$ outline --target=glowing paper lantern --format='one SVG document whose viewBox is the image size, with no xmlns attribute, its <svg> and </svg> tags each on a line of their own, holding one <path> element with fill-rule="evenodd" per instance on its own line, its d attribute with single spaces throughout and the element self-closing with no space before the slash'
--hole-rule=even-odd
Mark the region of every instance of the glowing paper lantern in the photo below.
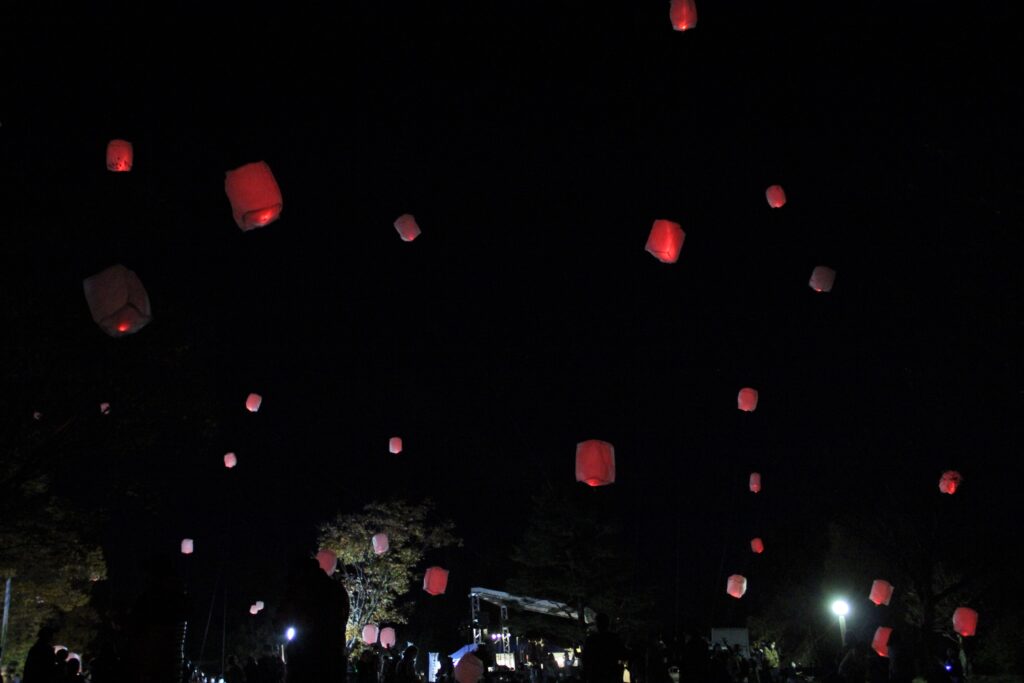
<svg viewBox="0 0 1024 683">
<path fill-rule="evenodd" d="M 262 401 L 261 395 L 254 393 L 250 393 L 247 398 L 245 404 L 247 411 L 255 413 L 260 409 Z"/>
<path fill-rule="evenodd" d="M 363 642 L 367 645 L 373 645 L 378 641 L 379 630 L 377 624 L 365 624 L 361 633 Z"/>
<path fill-rule="evenodd" d="M 152 316 L 148 296 L 141 282 L 136 274 L 118 263 L 82 281 L 86 300 L 93 319 L 108 335 L 116 337 L 137 332 L 150 322 Z"/>
<path fill-rule="evenodd" d="M 877 605 L 889 605 L 893 593 L 894 587 L 887 581 L 881 579 L 873 581 L 869 597 L 870 601 Z"/>
<path fill-rule="evenodd" d="M 133 147 L 131 142 L 119 139 L 109 141 L 106 152 L 106 166 L 109 171 L 118 172 L 127 172 L 131 170 L 133 161 Z"/>
<path fill-rule="evenodd" d="M 32 416 L 34 420 L 39 421 L 42 419 L 42 413 L 38 411 L 34 411 L 36 412 L 33 412 Z"/>
<path fill-rule="evenodd" d="M 976 632 L 978 617 L 978 613 L 973 609 L 966 607 L 959 607 L 954 611 L 953 618 L 953 627 L 956 632 L 964 637 L 974 636 Z"/>
<path fill-rule="evenodd" d="M 663 263 L 674 263 L 678 260 L 679 254 L 685 238 L 685 233 L 681 228 L 679 224 L 668 220 L 659 219 L 654 221 L 646 245 L 646 250 Z"/>
<path fill-rule="evenodd" d="M 372 538 L 372 544 L 375 554 L 380 555 L 387 552 L 389 548 L 389 540 L 387 534 L 383 533 L 377 533 Z"/>
<path fill-rule="evenodd" d="M 743 597 L 747 588 L 747 579 L 741 575 L 731 575 L 727 581 L 727 593 L 731 596 L 738 599 Z"/>
<path fill-rule="evenodd" d="M 885 627 L 883 626 L 876 629 L 871 645 L 873 650 L 881 657 L 888 657 L 888 641 L 893 629 L 890 627 Z"/>
<path fill-rule="evenodd" d="M 255 607 L 256 605 L 258 611 L 264 609 L 265 605 L 263 601 L 259 600 L 255 602 Z"/>
<path fill-rule="evenodd" d="M 739 410 L 747 412 L 752 412 L 756 409 L 758 401 L 758 391 L 748 387 L 740 390 L 737 397 L 737 406 Z"/>
<path fill-rule="evenodd" d="M 764 549 L 764 545 L 762 539 L 757 536 L 750 541 L 751 549 L 754 553 L 759 554 L 763 553 Z"/>
<path fill-rule="evenodd" d="M 413 215 L 409 214 L 404 214 L 395 220 L 394 225 L 402 240 L 406 242 L 410 242 L 420 235 L 421 231 Z"/>
<path fill-rule="evenodd" d="M 231 205 L 234 220 L 240 229 L 247 231 L 268 225 L 279 218 L 283 205 L 280 189 L 268 165 L 262 161 L 247 164 L 226 173 L 225 190 Z"/>
<path fill-rule="evenodd" d="M 697 12 L 695 0 L 671 0 L 670 11 L 670 20 L 674 29 L 678 31 L 683 31 L 694 28 L 697 24 Z"/>
<path fill-rule="evenodd" d="M 758 472 L 754 472 L 750 474 L 749 481 L 749 490 L 755 494 L 759 492 L 762 487 L 761 480 L 761 476 Z"/>
<path fill-rule="evenodd" d="M 393 454 L 397 454 L 402 452 L 403 445 L 401 437 L 391 437 L 389 440 L 389 452 Z"/>
<path fill-rule="evenodd" d="M 99 409 L 102 415 L 110 415 L 110 403 L 106 402 L 102 402 L 99 406 Z"/>
<path fill-rule="evenodd" d="M 259 611 L 258 607 L 254 604 L 252 605 L 251 605 L 249 609 L 249 613 L 252 615 L 256 615 Z"/>
<path fill-rule="evenodd" d="M 323 549 L 318 552 L 316 557 L 320 567 L 329 577 L 336 571 L 337 565 L 337 555 L 332 551 L 325 549 Z"/>
<path fill-rule="evenodd" d="M 467 653 L 460 658 L 454 669 L 454 677 L 457 683 L 477 683 L 483 677 L 484 669 L 482 661 L 475 655 L 471 653 Z"/>
<path fill-rule="evenodd" d="M 780 208 L 786 204 L 786 196 L 782 187 L 778 185 L 772 185 L 766 189 L 766 198 L 769 205 L 773 208 Z"/>
<path fill-rule="evenodd" d="M 587 440 L 577 444 L 576 455 L 576 481 L 583 482 L 592 487 L 607 485 L 615 482 L 615 453 L 613 444 L 598 440 Z"/>
<path fill-rule="evenodd" d="M 396 635 L 395 630 L 391 627 L 386 627 L 380 631 L 380 645 L 386 649 L 389 649 L 395 645 L 396 641 Z"/>
<path fill-rule="evenodd" d="M 194 543 L 193 539 L 189 538 L 184 538 L 181 542 L 181 553 L 188 555 L 193 553 L 194 549 Z"/>
<path fill-rule="evenodd" d="M 432 595 L 440 595 L 445 593 L 449 571 L 440 567 L 435 566 L 427 569 L 424 577 L 423 586 L 423 590 Z"/>
<path fill-rule="evenodd" d="M 816 266 L 813 271 L 808 285 L 815 291 L 820 293 L 827 292 L 831 292 L 836 274 L 834 270 L 825 266 Z"/>
<path fill-rule="evenodd" d="M 223 457 L 224 466 L 227 468 L 234 468 L 237 464 L 237 458 L 234 452 L 228 452 Z"/>
<path fill-rule="evenodd" d="M 942 474 L 939 483 L 939 488 L 941 492 L 951 495 L 954 494 L 959 487 L 962 480 L 962 477 L 958 471 L 949 470 Z"/>
</svg>

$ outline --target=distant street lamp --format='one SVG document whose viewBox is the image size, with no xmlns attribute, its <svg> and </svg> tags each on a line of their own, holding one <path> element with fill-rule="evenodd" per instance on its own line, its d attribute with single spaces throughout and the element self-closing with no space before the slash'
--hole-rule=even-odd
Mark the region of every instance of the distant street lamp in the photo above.
<svg viewBox="0 0 1024 683">
<path fill-rule="evenodd" d="M 846 644 L 846 624 L 845 617 L 849 614 L 850 606 L 845 600 L 840 599 L 833 602 L 831 606 L 833 613 L 837 615 L 839 622 L 842 646 L 845 648 Z"/>
</svg>

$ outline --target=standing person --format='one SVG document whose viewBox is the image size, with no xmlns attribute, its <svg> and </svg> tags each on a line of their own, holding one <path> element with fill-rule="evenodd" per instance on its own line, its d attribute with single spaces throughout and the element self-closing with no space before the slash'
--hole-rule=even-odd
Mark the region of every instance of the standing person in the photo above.
<svg viewBox="0 0 1024 683">
<path fill-rule="evenodd" d="M 582 653 L 582 674 L 584 683 L 622 683 L 623 670 L 620 662 L 628 658 L 626 650 L 619 636 L 609 631 L 609 616 L 601 612 L 596 619 L 597 631 L 586 638 Z"/>
<path fill-rule="evenodd" d="M 49 626 L 42 626 L 38 632 L 37 639 L 30 649 L 27 655 L 24 668 L 23 683 L 51 683 L 54 666 L 53 638 L 55 629 Z"/>
<path fill-rule="evenodd" d="M 419 678 L 415 669 L 418 650 L 416 646 L 410 645 L 404 652 L 401 660 L 398 665 L 396 675 L 397 683 L 419 683 Z"/>
<path fill-rule="evenodd" d="M 288 643 L 285 671 L 287 683 L 345 683 L 347 672 L 345 633 L 350 609 L 347 592 L 341 583 L 327 576 L 315 559 L 303 556 L 293 559 L 289 576 L 286 597 L 279 616 L 284 620 L 283 627 L 295 629 L 294 639 Z"/>
</svg>

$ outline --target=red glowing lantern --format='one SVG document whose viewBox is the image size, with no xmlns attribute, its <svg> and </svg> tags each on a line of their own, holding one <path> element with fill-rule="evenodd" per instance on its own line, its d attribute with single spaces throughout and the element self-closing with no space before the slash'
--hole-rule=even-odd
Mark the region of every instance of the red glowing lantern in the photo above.
<svg viewBox="0 0 1024 683">
<path fill-rule="evenodd" d="M 809 286 L 816 292 L 823 293 L 831 291 L 834 281 L 836 273 L 834 270 L 825 266 L 818 266 L 813 269 L 812 275 L 809 281 Z"/>
<path fill-rule="evenodd" d="M 697 12 L 695 0 L 671 0 L 670 11 L 670 20 L 674 29 L 678 31 L 683 31 L 694 28 L 697 24 Z"/>
<path fill-rule="evenodd" d="M 477 683 L 483 677 L 484 669 L 482 661 L 475 655 L 471 653 L 467 653 L 460 658 L 456 664 L 454 670 L 454 676 L 456 683 Z"/>
<path fill-rule="evenodd" d="M 679 224 L 668 220 L 659 219 L 654 221 L 646 245 L 646 251 L 663 263 L 674 263 L 678 260 L 679 254 L 685 238 L 685 233 L 681 228 Z"/>
<path fill-rule="evenodd" d="M 747 589 L 747 579 L 741 575 L 731 575 L 727 581 L 727 593 L 731 596 L 738 599 L 743 597 Z"/>
<path fill-rule="evenodd" d="M 377 533 L 372 538 L 372 546 L 375 554 L 380 555 L 386 553 L 389 549 L 389 539 L 386 533 Z"/>
<path fill-rule="evenodd" d="M 119 139 L 109 141 L 106 152 L 106 165 L 108 170 L 114 172 L 127 172 L 131 170 L 133 162 L 133 147 L 131 142 Z"/>
<path fill-rule="evenodd" d="M 181 542 L 180 549 L 182 554 L 188 555 L 193 553 L 194 549 L 194 543 L 193 539 L 189 538 L 184 538 Z"/>
<path fill-rule="evenodd" d="M 386 649 L 389 649 L 395 645 L 396 641 L 396 634 L 394 628 L 390 627 L 386 627 L 380 631 L 380 645 Z"/>
<path fill-rule="evenodd" d="M 393 454 L 398 454 L 402 452 L 403 447 L 403 443 L 401 437 L 391 437 L 389 440 L 389 452 Z"/>
<path fill-rule="evenodd" d="M 615 482 L 615 453 L 613 444 L 598 440 L 587 440 L 577 444 L 576 455 L 576 481 L 583 482 L 592 487 L 607 485 Z"/>
<path fill-rule="evenodd" d="M 404 214 L 395 220 L 394 225 L 402 240 L 406 242 L 410 242 L 417 238 L 422 233 L 413 215 L 409 214 Z"/>
<path fill-rule="evenodd" d="M 234 468 L 237 464 L 237 458 L 234 452 L 228 452 L 223 457 L 224 466 L 229 469 Z"/>
<path fill-rule="evenodd" d="M 963 637 L 975 636 L 976 632 L 978 619 L 978 613 L 973 609 L 966 607 L 958 607 L 954 612 L 952 620 L 954 630 Z"/>
<path fill-rule="evenodd" d="M 786 204 L 786 196 L 783 188 L 779 185 L 772 185 L 766 189 L 766 198 L 769 205 L 773 208 L 780 208 Z"/>
<path fill-rule="evenodd" d="M 377 624 L 367 624 L 362 628 L 361 635 L 364 644 L 368 645 L 372 645 L 376 644 L 379 634 L 379 630 Z"/>
<path fill-rule="evenodd" d="M 893 629 L 890 627 L 878 627 L 874 635 L 872 642 L 872 648 L 880 657 L 888 657 L 888 642 Z"/>
<path fill-rule="evenodd" d="M 869 597 L 870 601 L 877 605 L 889 605 L 895 588 L 887 581 L 881 579 L 873 581 Z"/>
<path fill-rule="evenodd" d="M 231 205 L 233 217 L 238 227 L 244 231 L 266 226 L 279 218 L 283 205 L 280 189 L 268 165 L 262 161 L 247 164 L 226 173 L 225 190 Z"/>
<path fill-rule="evenodd" d="M 116 337 L 137 332 L 150 322 L 152 316 L 148 296 L 136 273 L 119 264 L 110 267 L 84 280 L 83 285 L 86 300 L 93 319 L 109 336 Z"/>
<path fill-rule="evenodd" d="M 763 553 L 764 549 L 764 544 L 761 538 L 755 536 L 750 543 L 751 549 L 754 553 L 759 554 Z"/>
<path fill-rule="evenodd" d="M 959 472 L 951 470 L 942 473 L 939 483 L 939 490 L 943 493 L 951 495 L 954 494 L 959 487 L 962 481 L 962 477 Z"/>
<path fill-rule="evenodd" d="M 758 397 L 758 391 L 748 387 L 740 390 L 737 397 L 737 406 L 739 410 L 747 412 L 752 412 L 757 409 Z"/>
<path fill-rule="evenodd" d="M 254 393 L 250 393 L 247 398 L 245 404 L 247 411 L 255 413 L 260 409 L 262 401 L 261 395 Z"/>
<path fill-rule="evenodd" d="M 761 491 L 762 485 L 761 480 L 761 476 L 758 472 L 754 472 L 750 474 L 749 481 L 749 490 L 755 494 Z"/>
<path fill-rule="evenodd" d="M 432 595 L 440 595 L 445 593 L 449 571 L 440 567 L 435 566 L 427 569 L 424 577 L 423 586 L 423 590 Z"/>
<path fill-rule="evenodd" d="M 326 549 L 321 549 L 317 554 L 316 558 L 321 569 L 329 576 L 333 575 L 335 573 L 337 566 L 337 556 L 333 551 Z"/>
</svg>

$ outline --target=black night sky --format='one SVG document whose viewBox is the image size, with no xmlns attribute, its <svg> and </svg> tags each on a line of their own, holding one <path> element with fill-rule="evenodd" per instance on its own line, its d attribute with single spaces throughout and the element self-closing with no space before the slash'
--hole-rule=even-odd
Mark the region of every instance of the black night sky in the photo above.
<svg viewBox="0 0 1024 683">
<path fill-rule="evenodd" d="M 113 593 L 130 600 L 142 558 L 159 551 L 175 555 L 181 536 L 197 539 L 189 571 L 201 624 L 221 567 L 227 567 L 228 609 L 242 617 L 251 601 L 280 592 L 289 550 L 314 548 L 315 524 L 376 499 L 432 497 L 466 543 L 433 559 L 452 568 L 448 593 L 419 612 L 456 630 L 470 585 L 502 588 L 535 491 L 549 483 L 573 482 L 575 443 L 595 437 L 616 445 L 618 482 L 589 492 L 620 512 L 649 581 L 669 598 L 660 608 L 670 630 L 675 586 L 685 625 L 742 618 L 717 607 L 728 573 L 747 571 L 755 605 L 758 571 L 745 545 L 756 526 L 775 556 L 756 559 L 785 567 L 787 549 L 825 548 L 828 519 L 849 506 L 870 507 L 888 481 L 934 496 L 943 469 L 964 473 L 962 495 L 1002 532 L 1006 562 L 1017 560 L 1020 467 L 1020 238 L 1023 201 L 1021 63 L 1008 4 L 993 1 L 943 10 L 933 3 L 701 2 L 697 29 L 673 32 L 666 1 L 627 2 L 391 3 L 280 4 L 272 13 L 240 2 L 203 12 L 137 3 L 72 14 L 36 12 L 6 17 L 0 140 L 3 301 L 4 431 L 24 435 L 36 409 L 52 424 L 74 419 L 78 436 L 60 453 L 60 490 L 107 513 L 104 541 Z M 111 340 L 91 320 L 80 281 L 117 262 L 136 271 L 150 295 L 154 321 L 136 335 Z M 235 226 L 223 187 L 225 171 L 258 159 L 270 164 L 285 199 L 280 221 L 245 234 Z M 678 263 L 663 265 L 643 250 L 653 219 L 679 221 L 687 236 Z M 111 137 L 133 141 L 136 166 L 127 175 L 107 172 L 103 152 Z M 151 501 L 110 493 L 120 470 L 141 477 Z M 817 295 L 806 283 L 817 264 L 837 270 L 833 292 Z M 405 244 L 391 224 L 405 212 L 415 214 L 423 235 Z M 736 392 L 745 385 L 760 390 L 756 413 L 737 411 Z M 777 182 L 787 190 L 786 207 L 769 209 L 763 191 Z M 766 489 L 754 502 L 744 488 L 750 470 L 762 471 Z M 243 409 L 251 390 L 265 398 L 258 414 Z M 121 439 L 147 435 L 130 458 Z M 241 464 L 228 473 L 220 457 L 231 449 Z M 387 453 L 393 434 L 404 437 L 404 453 Z"/>
</svg>

